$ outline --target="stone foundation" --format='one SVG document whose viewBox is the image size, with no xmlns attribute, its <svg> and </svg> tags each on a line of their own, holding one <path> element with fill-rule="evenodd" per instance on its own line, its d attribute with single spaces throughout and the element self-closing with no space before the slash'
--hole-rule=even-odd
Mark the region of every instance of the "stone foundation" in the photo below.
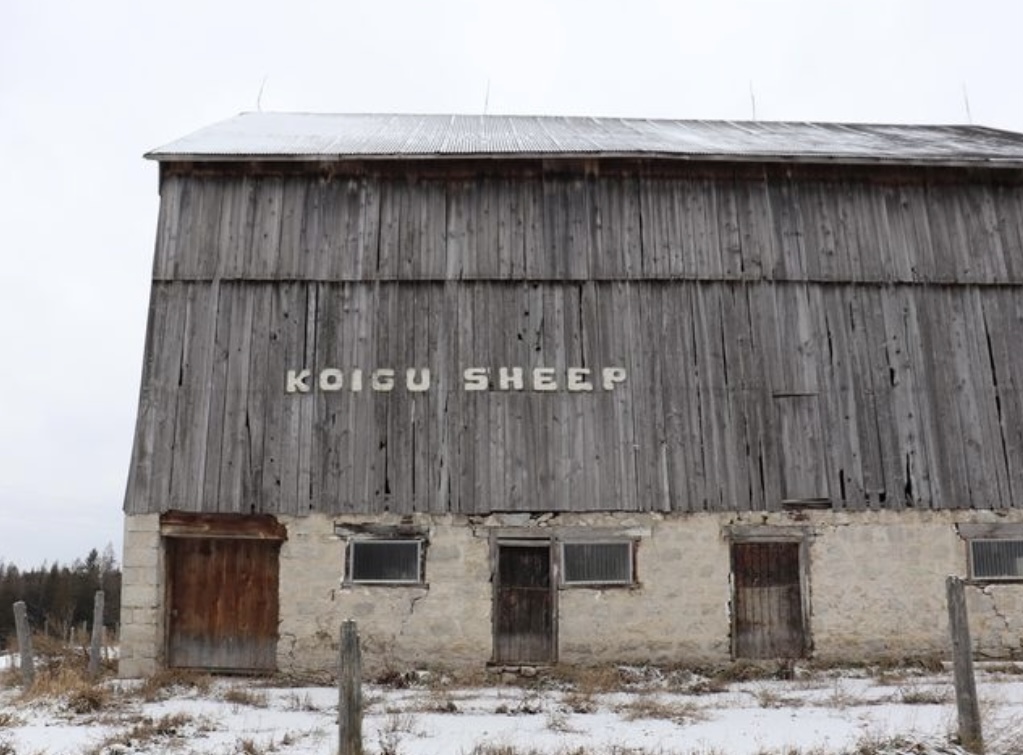
<svg viewBox="0 0 1023 755">
<path fill-rule="evenodd" d="M 148 676 L 163 666 L 164 569 L 163 556 L 159 533 L 159 514 L 130 516 L 125 517 L 124 548 L 122 563 L 121 617 L 119 675 L 126 677 Z"/>
<path fill-rule="evenodd" d="M 282 672 L 333 674 L 341 622 L 357 620 L 368 673 L 415 667 L 482 667 L 492 660 L 492 552 L 495 536 L 548 536 L 600 527 L 637 538 L 635 585 L 625 587 L 561 587 L 556 595 L 558 661 L 571 664 L 634 663 L 723 663 L 731 659 L 731 605 L 730 538 L 766 534 L 803 540 L 804 599 L 812 657 L 839 663 L 948 654 L 945 576 L 967 576 L 967 547 L 955 529 L 958 522 L 1020 522 L 1023 511 L 997 517 L 993 512 L 812 512 L 767 514 L 646 514 L 496 515 L 480 517 L 418 515 L 409 519 L 376 520 L 375 524 L 413 526 L 426 533 L 425 584 L 410 586 L 345 584 L 344 573 L 345 539 L 335 533 L 336 526 L 369 524 L 369 517 L 279 517 L 289 534 L 280 551 L 280 622 L 277 666 Z M 121 676 L 150 674 L 162 665 L 164 572 L 158 515 L 126 518 L 122 618 Z M 973 641 L 979 654 L 990 657 L 1023 656 L 1023 583 L 967 587 Z"/>
</svg>

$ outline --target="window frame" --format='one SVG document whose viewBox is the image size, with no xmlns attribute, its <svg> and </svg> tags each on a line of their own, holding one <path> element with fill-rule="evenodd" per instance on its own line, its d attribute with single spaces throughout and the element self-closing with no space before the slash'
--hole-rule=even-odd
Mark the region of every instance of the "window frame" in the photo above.
<svg viewBox="0 0 1023 755">
<path fill-rule="evenodd" d="M 994 582 L 999 583 L 1018 583 L 1023 582 L 1023 571 L 1017 574 L 984 575 L 978 576 L 976 570 L 976 561 L 975 546 L 979 544 L 994 543 L 1018 543 L 1023 551 L 1023 537 L 1015 536 L 994 537 L 989 536 L 967 538 L 968 573 L 971 582 L 980 583 Z"/>
<path fill-rule="evenodd" d="M 348 539 L 346 546 L 343 584 L 353 586 L 370 586 L 397 587 L 422 586 L 426 584 L 425 568 L 426 538 L 419 536 L 376 536 L 374 537 L 352 537 Z M 411 579 L 358 579 L 354 578 L 356 552 L 360 544 L 398 544 L 403 545 L 412 544 L 416 545 L 416 577 Z"/>
<path fill-rule="evenodd" d="M 981 585 L 990 583 L 1001 584 L 1023 583 L 1023 573 L 1017 576 L 1010 575 L 998 576 L 977 576 L 975 567 L 974 542 L 1023 542 L 1023 522 L 981 522 L 959 521 L 955 523 L 956 532 L 965 545 L 967 582 Z"/>
<path fill-rule="evenodd" d="M 559 538 L 557 542 L 557 559 L 560 567 L 558 571 L 558 586 L 563 589 L 610 588 L 620 588 L 629 589 L 638 585 L 636 556 L 638 549 L 638 542 L 636 538 L 615 537 L 573 538 Z M 565 550 L 567 546 L 603 545 L 624 546 L 628 548 L 627 562 L 628 568 L 628 576 L 626 580 L 598 580 L 594 581 L 580 580 L 571 580 L 568 576 L 568 561 Z"/>
</svg>

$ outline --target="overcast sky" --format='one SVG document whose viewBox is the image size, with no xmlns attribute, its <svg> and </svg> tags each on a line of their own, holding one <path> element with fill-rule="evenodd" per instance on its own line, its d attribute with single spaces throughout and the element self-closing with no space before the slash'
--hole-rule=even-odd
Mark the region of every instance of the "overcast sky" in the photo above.
<svg viewBox="0 0 1023 755">
<path fill-rule="evenodd" d="M 145 151 L 243 111 L 513 113 L 751 120 L 770 120 L 973 123 L 1022 131 L 1023 5 L 1016 0 L 869 0 L 541 1 L 372 0 L 348 2 L 186 0 L 173 3 L 60 0 L 1 0 L 0 5 L 0 232 L 3 282 L 0 312 L 0 561 L 26 567 L 73 560 L 112 542 L 120 558 L 123 498 L 138 395 L 157 209 L 157 165 L 141 158 Z"/>
</svg>

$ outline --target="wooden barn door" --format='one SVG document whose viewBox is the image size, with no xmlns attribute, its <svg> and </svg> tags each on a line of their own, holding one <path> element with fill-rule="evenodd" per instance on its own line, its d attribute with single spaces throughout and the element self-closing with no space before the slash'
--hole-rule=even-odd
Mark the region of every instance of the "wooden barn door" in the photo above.
<svg viewBox="0 0 1023 755">
<path fill-rule="evenodd" d="M 799 658 L 803 656 L 807 647 L 801 588 L 800 542 L 734 542 L 732 546 L 732 569 L 734 584 L 733 609 L 733 649 L 735 657 L 755 659 Z"/>
<path fill-rule="evenodd" d="M 175 537 L 165 540 L 168 563 L 168 627 L 167 666 L 172 667 L 241 672 L 266 672 L 275 670 L 278 621 L 278 566 L 280 542 L 268 540 L 185 537 Z"/>
<path fill-rule="evenodd" d="M 494 614 L 494 660 L 498 663 L 547 663 L 555 661 L 555 615 L 554 588 L 551 570 L 551 548 L 548 542 L 542 544 L 528 543 L 498 543 Z"/>
</svg>

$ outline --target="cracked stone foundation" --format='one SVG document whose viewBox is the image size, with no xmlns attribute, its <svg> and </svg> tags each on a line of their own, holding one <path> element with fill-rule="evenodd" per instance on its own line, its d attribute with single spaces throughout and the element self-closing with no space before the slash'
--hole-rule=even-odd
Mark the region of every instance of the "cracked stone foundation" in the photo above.
<svg viewBox="0 0 1023 755">
<path fill-rule="evenodd" d="M 734 536 L 796 537 L 805 543 L 801 562 L 809 655 L 826 661 L 849 662 L 948 654 L 944 577 L 967 574 L 967 548 L 955 529 L 958 522 L 1023 521 L 1016 511 L 997 517 L 991 512 L 814 512 L 676 515 L 648 513 L 457 516 L 414 515 L 411 524 L 426 536 L 422 585 L 369 585 L 344 582 L 345 541 L 337 528 L 367 523 L 367 517 L 280 517 L 288 533 L 280 552 L 278 669 L 286 673 L 332 675 L 336 666 L 340 623 L 351 618 L 358 623 L 367 673 L 422 667 L 482 667 L 493 659 L 493 547 L 498 537 L 529 537 L 605 529 L 636 538 L 634 585 L 603 588 L 563 586 L 555 592 L 557 661 L 570 664 L 635 663 L 719 663 L 732 659 L 732 583 L 730 547 Z M 136 676 L 154 672 L 163 664 L 164 618 L 163 551 L 157 515 L 126 517 L 121 675 Z M 968 585 L 967 592 L 974 646 L 980 656 L 1005 658 L 1023 656 L 1023 584 Z M 375 525 L 408 526 L 409 519 L 374 519 Z"/>
</svg>

